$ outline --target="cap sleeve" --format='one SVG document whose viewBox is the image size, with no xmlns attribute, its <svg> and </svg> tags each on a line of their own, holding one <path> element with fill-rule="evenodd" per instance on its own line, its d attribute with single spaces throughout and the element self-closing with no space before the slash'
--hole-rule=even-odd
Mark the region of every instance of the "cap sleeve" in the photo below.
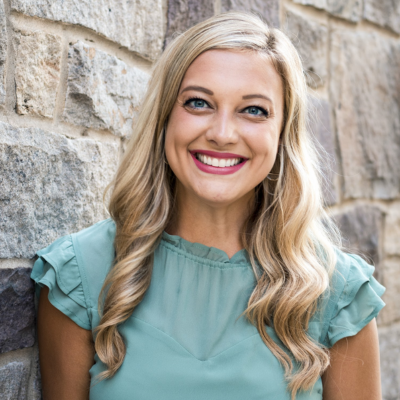
<svg viewBox="0 0 400 400">
<path fill-rule="evenodd" d="M 343 282 L 343 288 L 337 302 L 333 308 L 325 340 L 327 347 L 332 347 L 339 340 L 345 337 L 354 336 L 374 318 L 385 305 L 381 298 L 385 289 L 372 275 L 374 271 L 374 266 L 367 264 L 360 256 L 349 254 L 345 254 L 346 267 L 338 268 L 338 273 L 337 282 Z"/>
<path fill-rule="evenodd" d="M 73 245 L 71 236 L 66 236 L 57 240 L 48 247 L 37 252 L 38 258 L 34 264 L 31 275 L 31 277 L 35 282 L 35 287 L 36 295 L 39 296 L 41 288 L 46 285 L 49 289 L 48 298 L 51 304 L 75 322 L 76 324 L 85 329 L 90 330 L 91 326 L 90 320 L 79 268 Z"/>
</svg>

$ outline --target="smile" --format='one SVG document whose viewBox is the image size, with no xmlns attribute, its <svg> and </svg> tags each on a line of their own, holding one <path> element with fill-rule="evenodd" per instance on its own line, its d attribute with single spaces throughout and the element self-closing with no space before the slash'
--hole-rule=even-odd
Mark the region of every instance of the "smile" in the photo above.
<svg viewBox="0 0 400 400">
<path fill-rule="evenodd" d="M 209 165 L 220 168 L 229 167 L 239 164 L 244 159 L 240 158 L 233 158 L 229 159 L 219 158 L 210 157 L 200 153 L 196 153 L 196 158 L 201 162 L 204 164 Z"/>
<path fill-rule="evenodd" d="M 230 153 L 223 153 L 205 150 L 192 150 L 190 152 L 196 166 L 202 171 L 207 173 L 223 175 L 231 174 L 236 172 L 244 166 L 248 159 L 242 156 Z"/>
</svg>

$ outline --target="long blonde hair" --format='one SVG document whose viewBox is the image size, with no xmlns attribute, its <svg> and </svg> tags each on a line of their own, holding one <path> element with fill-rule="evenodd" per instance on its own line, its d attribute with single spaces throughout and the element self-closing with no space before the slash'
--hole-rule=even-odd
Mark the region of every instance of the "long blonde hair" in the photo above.
<svg viewBox="0 0 400 400">
<path fill-rule="evenodd" d="M 109 207 L 110 214 L 116 224 L 115 262 L 104 283 L 99 300 L 100 323 L 96 329 L 95 349 L 101 361 L 108 367 L 101 375 L 100 379 L 112 377 L 124 361 L 126 347 L 117 327 L 133 314 L 150 284 L 152 269 L 152 258 L 163 231 L 171 218 L 176 178 L 164 161 L 164 129 L 178 94 L 179 87 L 188 68 L 199 55 L 210 49 L 252 50 L 267 55 L 282 78 L 284 89 L 284 126 L 279 154 L 271 173 L 277 180 L 265 179 L 256 189 L 254 213 L 249 219 L 242 238 L 257 278 L 257 284 L 249 300 L 246 315 L 257 328 L 262 339 L 283 366 L 293 398 L 299 390 L 309 390 L 329 364 L 329 353 L 307 335 L 308 324 L 317 307 L 318 298 L 329 288 L 329 275 L 335 264 L 334 243 L 337 233 L 323 209 L 317 154 L 306 128 L 306 107 L 307 89 L 300 59 L 289 39 L 279 30 L 270 28 L 258 17 L 250 14 L 233 12 L 215 16 L 193 27 L 173 40 L 157 62 L 135 128 L 133 136 L 128 145 L 114 182 Z M 266 324 L 271 325 L 291 356 L 270 338 L 265 329 Z M 293 371 L 292 356 L 299 366 Z"/>
</svg>

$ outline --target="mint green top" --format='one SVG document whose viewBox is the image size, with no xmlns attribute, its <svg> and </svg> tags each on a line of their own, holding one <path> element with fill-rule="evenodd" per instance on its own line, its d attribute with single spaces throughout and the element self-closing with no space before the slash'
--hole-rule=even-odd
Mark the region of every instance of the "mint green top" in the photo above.
<svg viewBox="0 0 400 400">
<path fill-rule="evenodd" d="M 151 284 L 143 300 L 129 319 L 118 327 L 126 342 L 127 351 L 123 364 L 114 376 L 93 386 L 90 391 L 90 400 L 244 400 L 290 400 L 283 368 L 261 339 L 256 328 L 240 315 L 245 310 L 250 295 L 255 285 L 255 278 L 245 250 L 238 251 L 231 259 L 221 250 L 188 241 L 164 232 L 155 253 Z M 60 238 L 48 247 L 39 251 L 31 276 L 36 281 L 36 295 L 44 285 L 49 287 L 49 301 L 83 329 L 93 330 L 99 323 L 97 304 L 99 293 L 105 278 L 112 265 L 115 252 L 114 248 L 115 224 L 110 218 L 77 233 Z M 372 276 L 374 268 L 357 256 L 338 252 L 337 268 L 332 280 L 332 290 L 321 298 L 319 310 L 310 321 L 309 335 L 328 348 L 341 338 L 354 335 L 376 316 L 384 304 L 380 297 L 385 290 Z M 320 378 L 310 392 L 302 392 L 297 396 L 298 400 L 321 400 L 323 388 Z M 96 375 L 106 368 L 95 354 L 95 363 L 90 370 L 93 384 Z M 281 345 L 272 327 L 266 327 L 268 335 Z"/>
</svg>

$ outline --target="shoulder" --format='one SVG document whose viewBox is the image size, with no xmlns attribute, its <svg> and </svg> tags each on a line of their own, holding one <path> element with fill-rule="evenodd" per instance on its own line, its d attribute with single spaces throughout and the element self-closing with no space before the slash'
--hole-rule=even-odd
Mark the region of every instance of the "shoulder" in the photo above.
<svg viewBox="0 0 400 400">
<path fill-rule="evenodd" d="M 80 271 L 82 281 L 85 291 L 90 299 L 91 307 L 96 307 L 99 294 L 105 279 L 114 262 L 115 254 L 114 242 L 115 238 L 116 228 L 114 221 L 109 218 L 71 235 L 72 242 L 77 261 Z"/>
<path fill-rule="evenodd" d="M 385 304 L 380 298 L 386 289 L 375 279 L 373 275 L 375 268 L 363 260 L 360 256 L 353 254 L 349 254 L 337 249 L 336 252 L 336 263 L 335 268 L 331 276 L 329 288 L 321 299 L 319 309 L 313 321 L 319 321 L 319 342 L 327 347 L 331 347 L 340 339 L 347 336 L 353 336 L 375 317 Z"/>
<path fill-rule="evenodd" d="M 115 253 L 114 249 L 115 223 L 109 218 L 79 232 L 61 237 L 47 247 L 37 252 L 38 258 L 32 268 L 31 277 L 36 283 L 36 293 L 39 297 L 41 288 L 46 285 L 49 289 L 48 298 L 52 304 L 84 329 L 90 329 L 93 324 L 93 309 L 97 310 L 98 297 L 105 279 L 113 263 Z"/>
<path fill-rule="evenodd" d="M 110 217 L 78 232 L 61 237 L 45 248 L 38 251 L 37 254 L 39 258 L 35 264 L 31 277 L 38 283 L 40 279 L 46 279 L 45 275 L 50 265 L 55 273 L 53 279 L 65 294 L 69 295 L 75 291 L 79 294 L 76 300 L 84 296 L 85 300 L 80 302 L 89 308 L 96 308 L 99 294 L 102 286 L 107 275 L 113 264 L 115 256 L 114 242 L 116 229 L 114 222 Z M 50 280 L 49 273 L 46 278 Z"/>
</svg>

